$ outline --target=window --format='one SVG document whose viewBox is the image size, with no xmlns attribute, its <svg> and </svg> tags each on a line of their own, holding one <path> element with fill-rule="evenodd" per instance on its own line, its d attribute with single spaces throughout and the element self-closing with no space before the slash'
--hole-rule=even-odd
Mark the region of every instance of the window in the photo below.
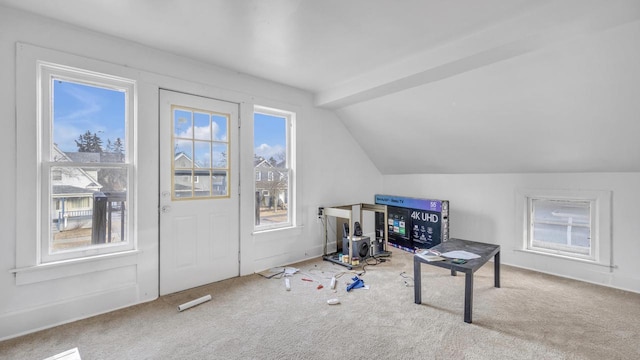
<svg viewBox="0 0 640 360">
<path fill-rule="evenodd" d="M 543 199 L 530 198 L 530 233 L 528 245 L 528 249 L 561 254 L 589 259 L 593 259 L 593 252 L 591 227 L 592 221 L 593 205 L 591 201 Z"/>
<path fill-rule="evenodd" d="M 206 199 L 229 196 L 227 183 L 228 175 L 230 169 L 227 157 L 229 146 L 228 130 L 229 122 L 229 115 L 175 106 L 172 108 L 173 118 L 173 129 L 172 143 L 174 151 L 173 166 L 174 171 L 172 199 Z M 201 176 L 204 181 L 199 181 Z"/>
<path fill-rule="evenodd" d="M 523 191 L 520 196 L 524 209 L 523 231 L 524 237 L 523 250 L 548 255 L 587 261 L 606 265 L 610 265 L 610 193 L 605 191 Z"/>
<path fill-rule="evenodd" d="M 264 107 L 256 106 L 254 110 L 254 163 L 256 174 L 255 186 L 256 198 L 255 204 L 257 217 L 255 223 L 256 230 L 263 230 L 294 226 L 294 212 L 293 190 L 295 186 L 294 163 L 293 158 L 295 154 L 292 142 L 295 114 L 290 112 Z M 266 182 L 260 175 L 264 170 L 267 174 Z"/>
<path fill-rule="evenodd" d="M 41 244 L 40 263 L 133 249 L 131 218 L 132 200 L 133 152 L 132 140 L 134 81 L 47 63 L 40 63 L 38 68 L 41 90 L 39 102 L 42 136 L 40 140 L 41 192 Z"/>
</svg>

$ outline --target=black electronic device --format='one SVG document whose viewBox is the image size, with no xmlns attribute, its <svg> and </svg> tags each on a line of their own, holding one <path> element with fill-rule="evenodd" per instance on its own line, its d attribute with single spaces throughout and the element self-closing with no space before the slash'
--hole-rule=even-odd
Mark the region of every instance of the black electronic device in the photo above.
<svg viewBox="0 0 640 360">
<path fill-rule="evenodd" d="M 341 224 L 343 225 L 343 238 L 349 236 L 349 224 L 345 222 L 345 223 Z"/>
<path fill-rule="evenodd" d="M 348 236 L 344 236 L 342 240 L 342 250 L 343 254 L 347 254 L 352 258 L 358 258 L 361 260 L 366 258 L 370 256 L 370 250 L 371 242 L 369 237 L 365 236 L 353 237 L 352 240 L 353 247 L 352 251 L 349 251 L 349 240 Z"/>
<path fill-rule="evenodd" d="M 362 229 L 360 223 L 356 221 L 354 224 L 354 231 L 353 235 L 356 236 L 362 236 Z"/>
<path fill-rule="evenodd" d="M 381 237 L 377 237 L 370 240 L 369 252 L 371 257 L 381 256 L 385 253 L 384 248 L 384 239 Z"/>
</svg>

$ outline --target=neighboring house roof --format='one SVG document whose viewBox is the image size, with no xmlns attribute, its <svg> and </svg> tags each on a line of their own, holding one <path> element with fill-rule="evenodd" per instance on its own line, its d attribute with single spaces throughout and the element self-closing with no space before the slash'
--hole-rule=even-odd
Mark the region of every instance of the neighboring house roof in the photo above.
<svg viewBox="0 0 640 360">
<path fill-rule="evenodd" d="M 201 168 L 202 166 L 196 162 L 194 163 L 192 158 L 183 152 L 180 152 L 175 154 L 174 162 L 177 166 L 190 168 L 193 165 L 194 168 Z M 182 164 L 179 163 L 182 161 Z M 186 165 L 184 164 L 188 164 L 188 166 Z"/>
<path fill-rule="evenodd" d="M 190 157 L 183 152 L 177 152 L 179 153 L 175 154 L 175 160 L 177 160 L 181 158 L 184 158 L 191 162 L 193 160 Z M 197 164 L 196 165 L 197 167 Z"/>
<path fill-rule="evenodd" d="M 286 166 L 286 161 L 284 160 L 278 162 L 274 165 L 268 160 L 261 158 L 254 158 L 254 167 L 257 168 L 259 167 L 264 168 L 280 168 L 284 169 Z"/>
<path fill-rule="evenodd" d="M 65 152 L 66 156 L 71 160 L 69 161 L 88 163 L 119 163 L 123 162 L 124 154 L 120 153 L 104 152 L 99 153 L 95 152 Z"/>
<path fill-rule="evenodd" d="M 100 153 L 86 152 L 65 152 L 66 157 L 71 161 L 75 162 L 90 163 L 101 163 L 101 157 Z"/>
<path fill-rule="evenodd" d="M 259 167 L 257 166 L 265 167 L 263 166 L 273 167 L 266 159 L 260 158 L 254 158 L 254 167 Z"/>
<path fill-rule="evenodd" d="M 91 189 L 67 185 L 52 185 L 52 192 L 54 196 L 58 195 L 75 195 L 81 197 L 91 196 L 95 191 Z"/>
<path fill-rule="evenodd" d="M 174 184 L 175 190 L 191 190 L 192 188 L 191 186 L 183 185 L 179 183 L 175 183 L 177 184 Z"/>
<path fill-rule="evenodd" d="M 93 182 L 89 184 L 85 187 L 88 189 L 98 189 L 98 190 L 103 187 L 99 184 L 95 182 Z"/>
<path fill-rule="evenodd" d="M 105 163 L 122 163 L 124 160 L 124 155 L 123 153 L 103 152 L 104 153 L 100 153 L 100 162 Z"/>
<path fill-rule="evenodd" d="M 87 153 L 73 152 L 65 153 L 54 144 L 53 149 L 54 155 L 54 159 L 58 162 L 97 162 L 95 161 L 90 161 L 91 159 L 95 159 L 95 155 L 98 155 L 97 159 L 99 163 L 100 153 Z M 92 194 L 94 191 L 99 190 L 103 187 L 97 180 L 82 168 L 77 168 L 73 171 L 78 171 L 80 175 L 87 179 L 88 183 L 85 187 L 80 189 L 84 189 L 83 193 L 87 193 Z M 81 154 L 94 154 L 85 157 Z M 79 161 L 79 159 L 85 159 L 89 161 Z M 56 186 L 67 186 L 65 185 L 53 185 Z M 53 194 L 59 194 L 54 191 Z"/>
</svg>

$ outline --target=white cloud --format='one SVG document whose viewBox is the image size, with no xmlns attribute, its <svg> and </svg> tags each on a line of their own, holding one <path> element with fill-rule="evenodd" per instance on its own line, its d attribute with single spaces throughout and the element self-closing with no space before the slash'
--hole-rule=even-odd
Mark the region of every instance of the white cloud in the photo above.
<svg viewBox="0 0 640 360">
<path fill-rule="evenodd" d="M 208 126 L 204 126 L 198 127 L 199 126 L 194 126 L 195 135 L 195 139 L 206 140 L 211 139 L 210 134 L 210 129 Z M 217 123 L 212 123 L 213 133 L 213 140 L 222 141 L 226 141 L 226 134 L 223 136 L 219 136 L 220 129 Z M 176 134 L 177 137 L 186 138 L 191 138 L 193 133 L 192 128 L 190 127 L 180 133 Z"/>
<path fill-rule="evenodd" d="M 271 146 L 267 144 L 262 144 L 260 145 L 254 149 L 255 154 L 264 158 L 264 159 L 268 159 L 271 157 L 278 158 L 277 155 L 285 152 L 285 149 L 281 146 L 279 145 Z"/>
</svg>

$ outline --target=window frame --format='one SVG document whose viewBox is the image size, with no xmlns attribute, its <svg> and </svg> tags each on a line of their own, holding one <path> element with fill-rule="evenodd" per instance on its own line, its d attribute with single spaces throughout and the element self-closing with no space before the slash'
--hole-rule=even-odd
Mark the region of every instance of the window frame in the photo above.
<svg viewBox="0 0 640 360">
<path fill-rule="evenodd" d="M 597 205 L 595 200 L 546 198 L 536 197 L 528 197 L 528 223 L 529 221 L 528 232 L 527 250 L 536 251 L 563 256 L 572 257 L 593 261 L 596 261 L 595 242 L 594 241 L 597 230 L 594 226 L 597 222 L 595 217 L 596 213 L 595 209 Z M 588 225 L 572 225 L 569 223 L 557 223 L 553 225 L 563 226 L 567 228 L 571 226 L 587 227 L 589 231 L 589 245 L 587 254 L 581 254 L 576 251 L 570 251 L 570 244 L 563 245 L 559 245 L 554 248 L 551 247 L 552 242 L 543 240 L 539 238 L 535 237 L 535 225 L 543 223 L 535 221 L 536 203 L 540 201 L 543 202 L 557 202 L 564 205 L 581 204 L 586 204 L 589 212 L 589 217 Z M 537 246 L 535 242 L 549 243 L 550 247 L 541 246 Z"/>
<path fill-rule="evenodd" d="M 611 192 L 599 190 L 555 190 L 521 189 L 517 191 L 517 217 L 520 221 L 521 242 L 519 250 L 527 253 L 557 258 L 610 267 L 612 263 L 611 210 Z M 565 251 L 541 248 L 536 246 L 532 246 L 533 236 L 533 200 L 540 200 L 557 201 L 569 203 L 574 202 L 588 202 L 590 210 L 590 230 L 591 236 L 590 255 L 586 256 Z"/>
<path fill-rule="evenodd" d="M 254 233 L 258 233 L 292 228 L 296 227 L 297 215 L 297 190 L 296 167 L 297 163 L 296 158 L 296 112 L 285 110 L 254 104 L 253 106 L 252 121 L 255 121 L 255 115 L 259 113 L 265 115 L 284 118 L 286 123 L 285 128 L 286 133 L 285 137 L 286 144 L 285 155 L 286 159 L 284 168 L 277 170 L 281 173 L 288 173 L 288 188 L 285 197 L 287 200 L 287 221 L 274 224 L 264 225 L 255 225 L 258 219 L 254 219 Z M 264 179 L 256 179 L 253 183 L 253 193 L 257 191 L 256 183 Z M 275 175 L 270 181 L 275 181 Z M 254 138 L 251 139 L 253 144 Z M 253 205 L 255 207 L 255 199 Z"/>
<path fill-rule="evenodd" d="M 36 223 L 40 224 L 37 232 L 38 242 L 36 264 L 47 264 L 62 261 L 83 259 L 89 257 L 130 251 L 136 248 L 134 217 L 136 205 L 133 200 L 135 199 L 134 173 L 135 169 L 135 143 L 134 139 L 136 120 L 135 108 L 136 96 L 136 81 L 112 75 L 45 61 L 38 60 L 36 69 L 38 82 L 37 105 L 37 125 L 40 130 L 37 141 L 39 174 L 37 181 L 39 188 L 39 197 Z M 126 227 L 124 231 L 126 241 L 93 245 L 54 252 L 50 250 L 51 235 L 52 180 L 49 176 L 52 168 L 82 169 L 86 167 L 100 169 L 121 169 L 127 173 L 127 191 L 126 198 L 127 208 L 125 221 Z M 54 145 L 52 134 L 53 122 L 52 116 L 53 108 L 53 92 L 52 83 L 54 79 L 125 92 L 125 155 L 122 163 L 101 163 L 71 161 L 67 162 L 53 161 L 52 156 Z"/>
</svg>

